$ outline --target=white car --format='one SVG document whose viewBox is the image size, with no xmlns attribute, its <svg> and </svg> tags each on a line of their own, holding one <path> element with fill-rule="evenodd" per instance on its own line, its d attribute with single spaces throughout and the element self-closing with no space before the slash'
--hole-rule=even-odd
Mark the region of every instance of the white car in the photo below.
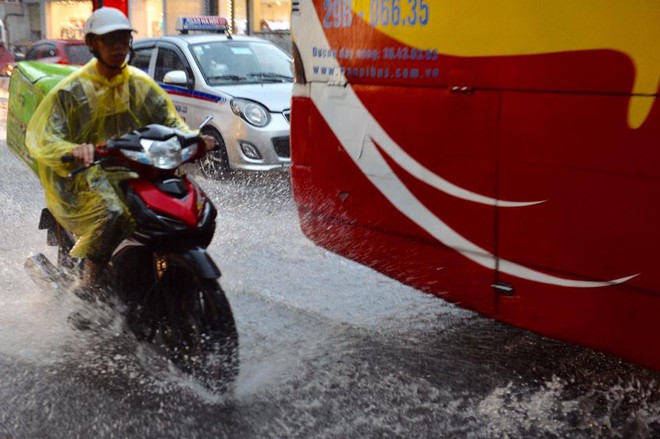
<svg viewBox="0 0 660 439">
<path fill-rule="evenodd" d="M 273 43 L 259 38 L 233 36 L 217 33 L 205 33 L 139 39 L 133 43 L 134 54 L 131 58 L 130 64 L 148 73 L 171 97 L 179 113 L 191 128 L 196 128 L 209 116 L 214 117 L 202 129 L 203 133 L 215 136 L 219 148 L 199 163 L 205 176 L 218 177 L 229 175 L 233 170 L 266 171 L 277 169 L 288 169 L 290 162 L 290 109 L 293 80 L 292 60 L 290 55 Z"/>
</svg>

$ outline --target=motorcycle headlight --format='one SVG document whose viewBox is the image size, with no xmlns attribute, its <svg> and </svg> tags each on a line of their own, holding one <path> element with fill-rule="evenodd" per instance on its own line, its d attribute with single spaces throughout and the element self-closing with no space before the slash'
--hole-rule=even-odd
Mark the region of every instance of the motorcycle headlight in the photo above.
<svg viewBox="0 0 660 439">
<path fill-rule="evenodd" d="M 152 160 L 145 151 L 138 151 L 122 149 L 119 151 L 125 156 L 129 158 L 134 161 L 148 165 L 152 165 Z"/>
<path fill-rule="evenodd" d="M 149 164 L 157 168 L 169 170 L 177 168 L 183 163 L 182 150 L 179 140 L 175 137 L 172 137 L 164 141 L 158 141 L 146 139 L 141 140 L 141 144 L 144 149 L 144 151 L 122 150 L 123 155 L 141 163 Z"/>
<path fill-rule="evenodd" d="M 182 163 L 181 145 L 177 137 L 172 137 L 167 140 L 161 141 L 143 140 L 142 144 L 145 149 L 152 160 L 153 166 L 162 169 L 174 169 L 181 165 Z"/>
<path fill-rule="evenodd" d="M 148 153 L 152 160 L 155 167 L 162 169 L 174 169 L 182 164 L 182 156 L 181 151 L 182 149 L 179 141 L 177 137 L 172 137 L 165 141 L 153 141 L 148 148 Z"/>
<path fill-rule="evenodd" d="M 270 121 L 270 115 L 264 106 L 253 101 L 242 99 L 231 99 L 230 105 L 233 112 L 251 124 L 258 127 L 265 127 Z"/>
</svg>

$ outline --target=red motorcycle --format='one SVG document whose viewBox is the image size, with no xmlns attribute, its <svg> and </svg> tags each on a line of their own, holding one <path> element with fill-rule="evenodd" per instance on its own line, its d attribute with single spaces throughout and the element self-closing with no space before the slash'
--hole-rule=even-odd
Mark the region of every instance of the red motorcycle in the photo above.
<svg viewBox="0 0 660 439">
<path fill-rule="evenodd" d="M 238 336 L 231 307 L 219 283 L 220 271 L 206 250 L 212 239 L 215 229 L 216 209 L 199 185 L 178 170 L 182 164 L 195 160 L 203 153 L 203 142 L 200 136 L 160 125 L 149 125 L 97 146 L 94 164 L 110 171 L 118 168 L 135 172 L 138 177 L 121 181 L 118 192 L 137 223 L 136 231 L 116 249 L 108 265 L 106 276 L 109 280 L 109 289 L 120 301 L 129 328 L 139 340 L 154 343 L 181 370 L 192 375 L 211 390 L 223 391 L 238 375 Z M 74 237 L 59 224 L 48 210 L 44 208 L 38 228 L 47 230 L 48 244 L 58 246 L 57 271 L 50 274 L 61 280 L 69 273 L 80 276 L 84 262 L 68 255 L 74 243 Z M 73 161 L 73 156 L 64 156 L 62 161 Z M 40 263 L 47 263 L 44 256 L 40 255 Z M 72 173 L 85 172 L 83 166 Z"/>
</svg>

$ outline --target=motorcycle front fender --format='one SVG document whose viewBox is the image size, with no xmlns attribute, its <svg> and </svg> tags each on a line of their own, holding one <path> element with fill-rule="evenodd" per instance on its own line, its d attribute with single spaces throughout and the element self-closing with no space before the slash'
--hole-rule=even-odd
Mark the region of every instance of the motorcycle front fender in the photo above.
<svg viewBox="0 0 660 439">
<path fill-rule="evenodd" d="M 176 252 L 168 253 L 167 257 L 170 261 L 183 267 L 198 276 L 205 279 L 218 279 L 221 275 L 220 270 L 206 251 L 206 250 L 200 247 L 188 249 L 181 252 Z"/>
</svg>

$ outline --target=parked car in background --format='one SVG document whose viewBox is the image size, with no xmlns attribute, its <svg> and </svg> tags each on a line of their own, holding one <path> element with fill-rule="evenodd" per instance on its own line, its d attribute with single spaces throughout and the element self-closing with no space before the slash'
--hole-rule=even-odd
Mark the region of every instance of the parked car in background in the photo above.
<svg viewBox="0 0 660 439">
<path fill-rule="evenodd" d="M 49 39 L 47 40 L 39 40 L 31 47 L 27 51 L 24 59 L 49 63 L 81 65 L 86 64 L 93 56 L 83 40 L 65 40 Z"/>
<path fill-rule="evenodd" d="M 216 138 L 219 148 L 199 162 L 202 172 L 209 177 L 229 176 L 234 170 L 263 171 L 288 169 L 290 162 L 289 136 L 290 130 L 289 116 L 293 80 L 292 59 L 289 54 L 271 42 L 259 38 L 232 36 L 219 33 L 205 33 L 139 39 L 133 43 L 134 55 L 129 63 L 146 72 L 169 93 L 179 113 L 191 128 L 197 128 L 209 115 L 214 118 L 202 128 L 202 132 Z M 185 17 L 179 20 L 181 30 L 185 32 L 196 29 L 196 24 L 202 23 L 205 30 L 215 32 L 224 27 L 224 19 L 217 17 Z"/>
</svg>

